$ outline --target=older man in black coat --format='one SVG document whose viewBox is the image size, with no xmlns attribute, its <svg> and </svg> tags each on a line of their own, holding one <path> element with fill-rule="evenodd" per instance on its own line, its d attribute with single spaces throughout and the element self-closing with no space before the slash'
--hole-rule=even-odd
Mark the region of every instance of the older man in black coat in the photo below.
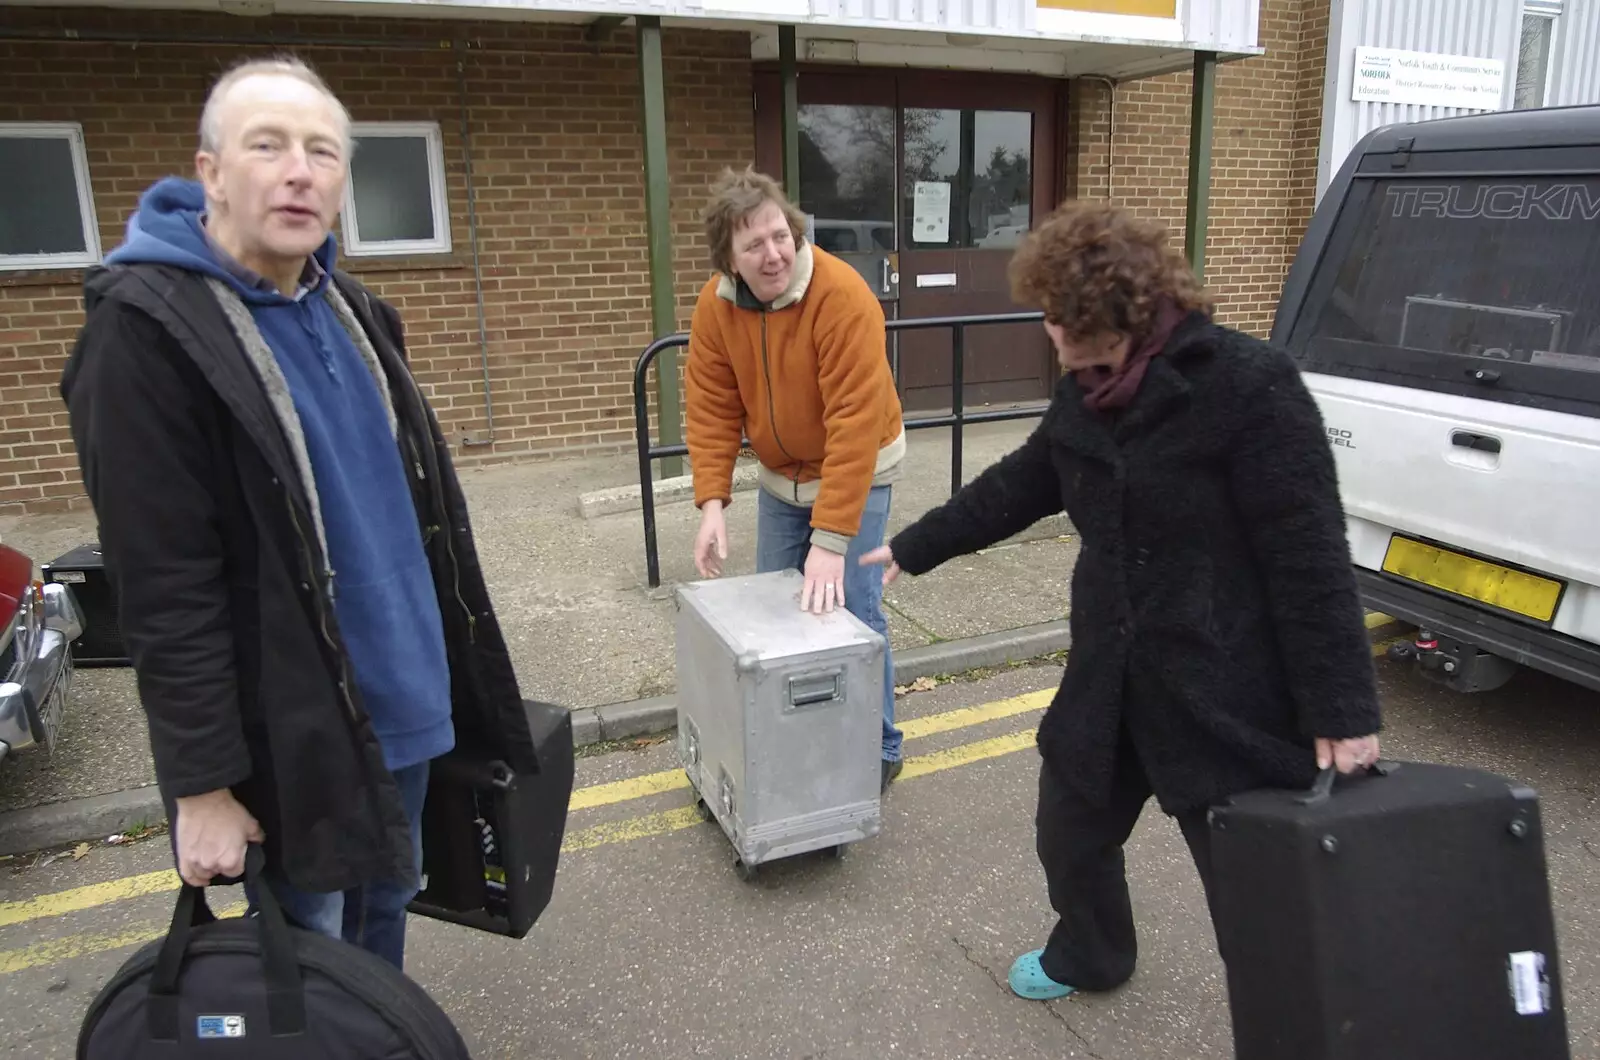
<svg viewBox="0 0 1600 1060">
<path fill-rule="evenodd" d="M 407 906 L 420 885 L 423 813 L 433 762 L 451 753 L 501 758 L 519 772 L 538 771 L 533 737 L 476 555 L 466 505 L 439 425 L 408 368 L 400 316 L 337 266 L 331 228 L 348 174 L 349 116 L 319 77 L 297 60 L 247 61 L 218 79 L 202 117 L 197 183 L 169 177 L 145 193 L 126 240 L 84 283 L 87 317 L 61 386 L 146 715 L 156 775 L 172 820 L 178 873 L 192 886 L 241 875 L 249 843 L 263 844 L 267 884 L 296 921 L 402 964 Z"/>
<path fill-rule="evenodd" d="M 1065 372 L 1049 410 L 1027 442 L 864 560 L 920 575 L 1065 509 L 1083 539 L 1072 587 L 1072 648 L 1062 685 L 1040 726 L 1038 849 L 1059 921 L 1046 947 L 1017 959 L 1010 981 L 1020 995 L 1040 999 L 1117 986 L 1133 973 L 1137 947 L 1121 851 L 1150 795 L 1179 823 L 1210 896 L 1207 807 L 1233 794 L 1261 786 L 1306 786 L 1329 764 L 1345 771 L 1376 761 L 1380 714 L 1372 659 L 1349 555 L 1332 456 L 1317 407 L 1285 352 L 1211 322 L 1208 301 L 1161 229 L 1113 207 L 1074 202 L 1036 231 L 1012 264 L 1018 300 L 1040 305 Z"/>
</svg>

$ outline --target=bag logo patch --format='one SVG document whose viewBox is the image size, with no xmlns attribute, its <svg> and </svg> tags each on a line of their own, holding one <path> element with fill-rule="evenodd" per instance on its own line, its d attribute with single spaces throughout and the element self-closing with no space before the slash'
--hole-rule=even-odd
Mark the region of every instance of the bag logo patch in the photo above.
<svg viewBox="0 0 1600 1060">
<path fill-rule="evenodd" d="M 236 1039 L 245 1037 L 245 1018 L 241 1015 L 202 1015 L 197 1018 L 197 1037 L 203 1040 L 210 1039 Z"/>
</svg>

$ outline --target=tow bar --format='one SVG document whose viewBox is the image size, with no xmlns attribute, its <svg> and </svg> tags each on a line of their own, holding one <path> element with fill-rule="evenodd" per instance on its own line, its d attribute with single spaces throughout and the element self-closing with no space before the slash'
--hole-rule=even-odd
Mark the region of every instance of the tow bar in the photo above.
<svg viewBox="0 0 1600 1060">
<path fill-rule="evenodd" d="M 1470 693 L 1494 690 L 1506 684 L 1519 668 L 1516 664 L 1464 642 L 1441 636 L 1427 629 L 1420 628 L 1413 643 L 1397 642 L 1389 648 L 1388 656 L 1398 662 L 1412 661 L 1426 678 L 1459 692 Z"/>
</svg>

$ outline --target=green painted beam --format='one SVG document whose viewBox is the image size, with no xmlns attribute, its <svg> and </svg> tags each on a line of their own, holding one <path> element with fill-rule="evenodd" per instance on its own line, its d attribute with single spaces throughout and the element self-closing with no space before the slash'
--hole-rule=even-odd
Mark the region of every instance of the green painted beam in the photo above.
<svg viewBox="0 0 1600 1060">
<path fill-rule="evenodd" d="M 1188 179 L 1186 199 L 1185 253 L 1196 276 L 1203 279 L 1209 214 L 1216 87 L 1217 57 L 1215 52 L 1195 52 L 1193 74 Z"/>
<path fill-rule="evenodd" d="M 623 24 L 626 20 L 626 16 L 607 15 L 596 17 L 587 24 L 586 33 L 587 39 L 592 42 L 599 42 L 610 36 L 612 32 Z"/>
<path fill-rule="evenodd" d="M 661 24 L 658 16 L 640 16 L 637 20 L 637 46 L 641 93 L 652 333 L 654 339 L 676 332 L 665 95 Z M 683 442 L 677 350 L 666 350 L 656 358 L 658 436 L 663 445 Z M 661 458 L 659 473 L 665 478 L 683 474 L 682 457 Z"/>
<path fill-rule="evenodd" d="M 781 25 L 779 29 L 779 47 L 782 96 L 781 124 L 783 149 L 783 183 L 788 196 L 793 203 L 799 204 L 798 89 L 796 30 L 793 25 Z"/>
</svg>

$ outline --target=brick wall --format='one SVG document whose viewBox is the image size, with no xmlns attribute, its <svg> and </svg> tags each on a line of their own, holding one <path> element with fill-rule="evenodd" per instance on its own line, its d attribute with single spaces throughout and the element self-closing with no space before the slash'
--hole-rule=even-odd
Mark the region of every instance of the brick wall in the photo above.
<svg viewBox="0 0 1600 1060">
<path fill-rule="evenodd" d="M 520 23 L 233 17 L 190 12 L 12 9 L 7 26 L 135 33 L 154 39 L 203 35 L 381 39 L 391 46 L 299 46 L 359 120 L 437 120 L 443 136 L 454 252 L 446 257 L 345 261 L 405 315 L 415 370 L 450 433 L 486 429 L 460 120 L 463 101 L 471 128 L 495 444 L 456 448 L 463 464 L 615 449 L 632 441 L 631 370 L 650 335 L 638 78 L 632 31 L 624 28 L 592 43 L 582 27 Z M 1326 5 L 1315 0 L 1262 0 L 1261 39 L 1268 54 L 1219 70 L 1207 275 L 1225 321 L 1261 334 L 1270 328 L 1273 302 L 1312 205 L 1327 24 Z M 240 56 L 267 51 L 225 44 L 0 42 L 0 120 L 82 122 L 103 247 L 114 247 L 140 192 L 164 174 L 190 173 L 199 107 L 216 72 Z M 0 275 L 0 514 L 84 504 L 56 382 L 80 320 L 80 272 Z M 696 218 L 706 184 L 723 165 L 743 165 L 755 152 L 747 36 L 675 29 L 665 35 L 670 167 L 679 327 L 707 273 Z M 1086 79 L 1073 85 L 1069 114 L 1068 195 L 1114 198 L 1167 220 L 1181 240 L 1187 167 L 1190 78 L 1184 74 L 1118 86 L 1113 120 L 1109 87 Z M 450 40 L 467 41 L 463 94 Z"/>
<path fill-rule="evenodd" d="M 1220 321 L 1262 335 L 1270 329 L 1277 293 L 1309 216 L 1314 185 L 1328 6 L 1315 0 L 1262 0 L 1260 30 L 1264 56 L 1222 65 L 1218 72 L 1205 281 L 1218 300 Z M 1112 138 L 1109 89 L 1099 82 L 1078 81 L 1069 113 L 1069 127 L 1080 134 L 1071 141 L 1069 192 L 1095 199 L 1109 195 L 1116 201 L 1166 221 L 1181 246 L 1187 182 L 1191 77 L 1184 73 L 1117 86 Z"/>
<path fill-rule="evenodd" d="M 457 448 L 463 463 L 591 451 L 629 443 L 632 436 L 631 365 L 651 336 L 639 84 L 632 31 L 624 28 L 595 44 L 576 26 L 293 18 L 242 21 L 222 14 L 9 11 L 7 25 L 178 36 L 362 37 L 395 41 L 395 48 L 296 47 L 327 79 L 358 121 L 431 120 L 442 127 L 454 253 L 401 260 L 346 259 L 345 264 L 402 309 L 415 370 L 449 432 L 486 429 L 460 119 L 463 100 L 450 39 L 467 39 L 465 104 L 470 125 L 496 439 L 492 446 Z M 141 191 L 164 174 L 192 174 L 195 129 L 203 96 L 218 71 L 238 58 L 271 50 L 223 45 L 0 42 L 0 121 L 73 121 L 82 123 L 103 250 L 114 248 Z M 56 385 L 81 318 L 81 271 L 0 276 L 0 514 L 83 505 L 73 449 Z M 699 246 L 697 214 L 704 189 L 720 166 L 750 161 L 754 142 L 747 35 L 668 30 L 664 38 L 674 241 L 681 327 L 709 268 Z"/>
</svg>

